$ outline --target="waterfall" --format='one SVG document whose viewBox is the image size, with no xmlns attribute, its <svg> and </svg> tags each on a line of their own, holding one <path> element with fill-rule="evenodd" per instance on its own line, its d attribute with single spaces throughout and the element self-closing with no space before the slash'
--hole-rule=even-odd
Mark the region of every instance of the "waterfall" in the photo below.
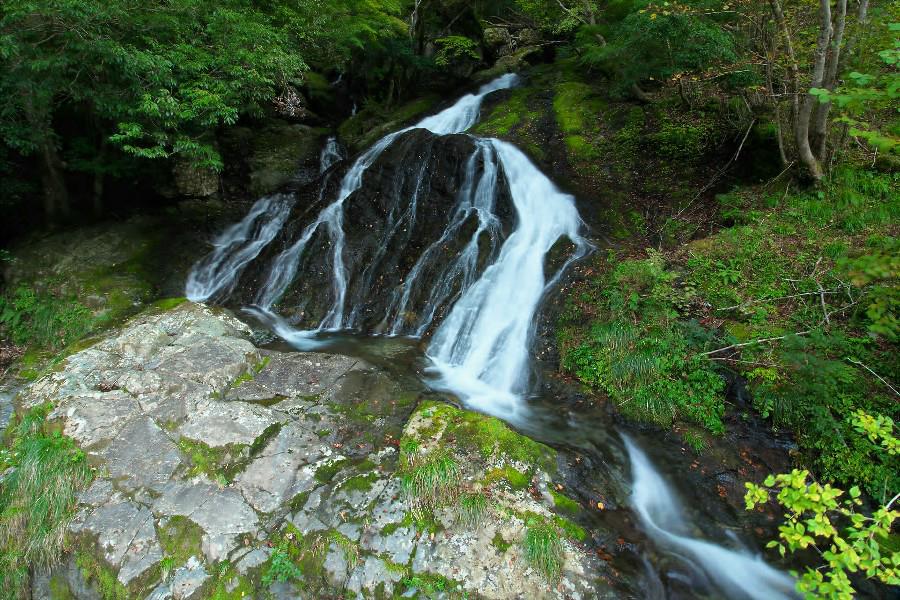
<svg viewBox="0 0 900 600">
<path fill-rule="evenodd" d="M 769 566 L 758 556 L 753 556 L 746 552 L 731 550 L 719 545 L 691 537 L 687 534 L 689 527 L 678 499 L 644 454 L 631 439 L 622 435 L 630 459 L 632 471 L 632 503 L 645 529 L 661 546 L 684 555 L 703 569 L 729 598 L 759 600 L 776 600 L 796 597 L 793 578 Z"/>
<path fill-rule="evenodd" d="M 468 406 L 513 422 L 525 423 L 529 377 L 529 357 L 536 313 L 543 296 L 569 264 L 591 250 L 573 197 L 558 190 L 517 147 L 501 140 L 471 137 L 473 150 L 466 158 L 452 205 L 446 207 L 446 226 L 435 239 L 429 238 L 403 266 L 383 317 L 373 333 L 422 336 L 437 325 L 426 351 L 432 387 L 453 393 Z M 372 288 L 377 266 L 388 251 L 390 240 L 413 227 L 427 168 L 425 159 L 402 172 L 416 178 L 411 187 L 397 186 L 389 207 L 380 207 L 385 232 L 364 269 L 351 270 L 345 264 L 344 202 L 361 188 L 366 171 L 404 133 L 419 127 L 439 136 L 465 132 L 476 123 L 486 94 L 515 85 L 516 75 L 506 75 L 461 98 L 450 107 L 403 130 L 386 135 L 357 157 L 344 174 L 334 199 L 275 255 L 255 296 L 255 306 L 245 308 L 298 350 L 316 350 L 328 345 L 321 332 L 352 328 L 360 322 L 360 302 Z M 633 441 L 624 438 L 632 469 L 632 503 L 642 525 L 659 546 L 675 554 L 710 580 L 728 598 L 768 599 L 793 598 L 793 579 L 765 564 L 760 557 L 694 538 L 677 498 Z M 294 201 L 287 195 L 272 195 L 259 200 L 243 220 L 227 229 L 214 241 L 215 249 L 194 266 L 187 281 L 187 297 L 201 301 L 226 295 L 246 265 L 258 256 L 284 225 Z M 327 237 L 332 304 L 313 330 L 297 330 L 273 308 L 295 279 L 308 246 Z M 324 200 L 332 164 L 343 157 L 335 138 L 330 138 L 322 151 L 320 200 Z M 546 272 L 548 252 L 563 240 L 571 245 L 567 260 L 553 272 Z M 498 205 L 506 190 L 515 212 L 514 226 L 505 238 Z M 652 596 L 662 596 L 662 581 L 653 578 L 646 592 Z M 348 291 L 352 275 L 356 305 L 348 306 Z"/>
<path fill-rule="evenodd" d="M 275 194 L 261 198 L 255 203 L 247 215 L 239 222 L 229 227 L 213 241 L 214 250 L 194 265 L 188 276 L 185 295 L 190 300 L 200 302 L 206 301 L 220 294 L 227 294 L 236 279 L 247 264 L 258 256 L 262 249 L 272 241 L 286 220 L 294 203 L 294 196 L 286 194 Z"/>
<path fill-rule="evenodd" d="M 280 254 L 273 263 L 266 281 L 258 293 L 257 304 L 264 309 L 269 309 L 284 292 L 295 277 L 298 262 L 309 241 L 318 228 L 324 226 L 332 247 L 332 281 L 334 300 L 332 307 L 318 326 L 318 330 L 337 330 L 351 325 L 345 321 L 347 278 L 343 260 L 345 241 L 343 226 L 343 203 L 353 193 L 361 187 L 364 173 L 382 153 L 399 135 L 416 128 L 426 129 L 438 135 L 444 135 L 463 132 L 472 126 L 477 120 L 484 97 L 491 92 L 513 86 L 518 78 L 513 74 L 507 74 L 481 87 L 477 93 L 464 96 L 452 106 L 435 115 L 426 118 L 415 125 L 387 135 L 358 157 L 343 178 L 335 201 L 323 210 L 314 222 L 307 226 L 295 243 Z"/>
<path fill-rule="evenodd" d="M 520 419 L 524 410 L 523 396 L 528 390 L 527 366 L 534 316 L 547 285 L 544 264 L 545 255 L 558 240 L 566 237 L 578 247 L 570 261 L 582 256 L 589 246 L 579 233 L 582 225 L 573 197 L 562 193 L 513 145 L 497 140 L 489 140 L 507 179 L 517 216 L 516 228 L 504 243 L 496 261 L 487 268 L 479 279 L 465 291 L 434 335 L 427 352 L 439 377 L 436 386 L 457 394 L 466 404 L 508 420 Z"/>
</svg>

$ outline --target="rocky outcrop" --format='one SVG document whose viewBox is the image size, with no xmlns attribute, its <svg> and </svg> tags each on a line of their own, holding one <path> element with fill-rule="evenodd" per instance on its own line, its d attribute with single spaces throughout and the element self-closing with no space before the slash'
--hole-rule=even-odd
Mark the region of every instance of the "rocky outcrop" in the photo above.
<svg viewBox="0 0 900 600">
<path fill-rule="evenodd" d="M 35 597 L 203 598 L 219 593 L 264 597 L 360 597 L 464 592 L 482 598 L 585 598 L 602 596 L 601 567 L 581 546 L 578 526 L 557 514 L 559 498 L 550 493 L 557 460 L 555 451 L 512 432 L 501 422 L 432 402 L 420 403 L 418 384 L 403 384 L 375 366 L 348 356 L 275 352 L 253 346 L 248 327 L 227 312 L 187 302 L 170 309 L 144 312 L 116 333 L 75 355 L 18 395 L 19 410 L 52 402 L 48 423 L 76 441 L 94 466 L 96 478 L 80 495 L 77 513 L 69 526 L 75 551 L 55 572 L 35 578 Z M 542 526 L 565 536 L 559 548 L 560 570 L 545 575 L 527 555 L 527 535 Z M 414 483 L 437 457 L 455 465 L 438 498 L 430 501 Z"/>
<path fill-rule="evenodd" d="M 343 261 L 348 273 L 347 306 L 355 307 L 352 326 L 367 331 L 383 331 L 385 319 L 395 320 L 396 292 L 426 250 L 435 244 L 407 303 L 408 307 L 426 307 L 435 282 L 436 273 L 448 266 L 467 243 L 478 225 L 478 214 L 471 209 L 463 225 L 445 235 L 453 218 L 460 191 L 466 183 L 470 158 L 475 152 L 475 141 L 468 135 L 437 136 L 424 129 L 414 129 L 397 138 L 364 173 L 361 187 L 345 200 L 343 220 L 346 240 Z M 322 225 L 311 238 L 298 262 L 297 275 L 278 303 L 279 312 L 295 322 L 312 326 L 317 325 L 334 303 L 333 286 L 332 241 Z M 258 290 L 265 288 L 269 271 L 280 253 L 293 244 L 316 218 L 323 207 L 337 197 L 341 172 L 335 171 L 326 175 L 327 179 L 300 190 L 290 219 L 279 234 L 246 270 L 231 300 L 243 305 L 254 303 Z M 502 176 L 495 211 L 498 222 L 493 234 L 504 238 L 514 226 L 515 211 Z M 496 254 L 501 244 L 484 232 L 480 241 L 479 269 L 483 269 Z M 439 316 L 455 297 L 451 292 L 435 313 Z M 479 178 L 485 166 L 480 161 L 473 174 Z M 408 319 L 415 323 L 417 315 L 409 314 Z"/>
</svg>

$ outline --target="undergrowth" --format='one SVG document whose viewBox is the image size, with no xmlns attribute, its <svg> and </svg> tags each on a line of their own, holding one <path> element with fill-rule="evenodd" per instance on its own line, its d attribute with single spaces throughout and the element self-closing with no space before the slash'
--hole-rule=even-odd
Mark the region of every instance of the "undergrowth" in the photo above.
<svg viewBox="0 0 900 600">
<path fill-rule="evenodd" d="M 92 480 L 92 471 L 83 452 L 76 447 L 73 441 L 57 432 L 47 433 L 44 427 L 44 421 L 52 406 L 44 405 L 31 410 L 9 428 L 11 443 L 7 449 L 0 450 L 0 472 L 6 472 L 0 484 L 0 593 L 3 597 L 25 598 L 30 588 L 30 574 L 32 569 L 45 569 L 55 564 L 67 547 L 66 531 L 76 504 L 76 494 Z"/>
<path fill-rule="evenodd" d="M 818 189 L 798 189 L 792 184 L 743 187 L 718 197 L 721 221 L 728 226 L 710 236 L 664 252 L 654 250 L 597 258 L 595 274 L 576 288 L 561 319 L 559 334 L 563 368 L 593 388 L 606 393 L 627 417 L 666 425 L 674 420 L 689 421 L 717 434 L 724 431 L 725 388 L 722 374 L 739 375 L 747 380 L 753 409 L 777 428 L 791 429 L 800 448 L 796 460 L 826 480 L 863 487 L 877 501 L 900 489 L 898 462 L 853 428 L 852 415 L 860 410 L 898 420 L 900 413 L 896 383 L 900 377 L 897 343 L 900 332 L 900 243 L 896 238 L 900 204 L 900 176 L 843 166 Z M 685 443 L 700 452 L 706 444 L 697 432 L 685 437 Z"/>
</svg>

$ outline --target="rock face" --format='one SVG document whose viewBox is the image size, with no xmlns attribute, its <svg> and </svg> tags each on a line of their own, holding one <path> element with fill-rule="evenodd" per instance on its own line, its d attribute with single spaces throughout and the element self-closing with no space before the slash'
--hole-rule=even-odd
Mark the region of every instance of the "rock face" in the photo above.
<svg viewBox="0 0 900 600">
<path fill-rule="evenodd" d="M 585 598 L 603 596 L 595 584 L 602 573 L 595 559 L 579 546 L 579 527 L 555 514 L 548 486 L 555 472 L 556 452 L 515 434 L 500 422 L 434 402 L 417 405 L 421 394 L 361 360 L 344 356 L 274 352 L 256 348 L 249 340 L 249 328 L 226 312 L 187 302 L 167 311 L 151 310 L 131 320 L 121 331 L 68 358 L 59 369 L 26 388 L 17 399 L 20 409 L 51 401 L 50 423 L 82 446 L 96 470 L 96 480 L 80 494 L 77 514 L 69 526 L 75 551 L 55 573 L 36 577 L 35 590 L 64 589 L 67 597 L 96 598 L 112 586 L 119 598 L 201 598 L 220 593 L 252 596 L 339 598 L 461 591 L 484 598 Z M 526 532 L 536 526 L 551 526 L 567 533 L 561 547 L 562 572 L 552 586 L 524 556 Z M 440 456 L 458 466 L 438 500 L 429 501 L 410 486 L 418 470 Z M 473 513 L 462 499 L 477 496 L 480 508 Z"/>
<path fill-rule="evenodd" d="M 343 260 L 348 272 L 347 306 L 355 307 L 351 327 L 377 332 L 385 330 L 385 322 L 398 319 L 396 291 L 427 249 L 435 246 L 406 305 L 418 309 L 426 306 L 437 272 L 451 264 L 478 227 L 478 214 L 472 209 L 461 226 L 447 230 L 452 221 L 460 192 L 468 184 L 475 186 L 484 169 L 484 161 L 478 157 L 473 169 L 470 160 L 476 152 L 475 142 L 467 135 L 437 136 L 423 129 L 415 129 L 401 136 L 383 152 L 365 172 L 361 187 L 345 200 L 343 221 L 346 241 Z M 333 306 L 332 241 L 326 233 L 326 226 L 320 226 L 300 256 L 296 276 L 278 303 L 278 312 L 304 325 L 317 325 Z M 308 225 L 315 220 L 321 209 L 337 197 L 341 172 L 332 172 L 324 183 L 318 182 L 300 192 L 292 216 L 279 234 L 245 271 L 234 295 L 241 305 L 253 303 L 259 290 L 264 289 L 270 270 L 282 252 L 300 238 Z M 502 176 L 498 177 L 500 184 L 494 212 L 498 222 L 495 230 L 483 232 L 479 244 L 479 271 L 495 256 L 503 239 L 513 227 L 516 215 Z M 451 292 L 438 308 L 437 315 L 457 297 Z M 416 321 L 417 315 L 409 314 L 409 321 Z"/>
</svg>

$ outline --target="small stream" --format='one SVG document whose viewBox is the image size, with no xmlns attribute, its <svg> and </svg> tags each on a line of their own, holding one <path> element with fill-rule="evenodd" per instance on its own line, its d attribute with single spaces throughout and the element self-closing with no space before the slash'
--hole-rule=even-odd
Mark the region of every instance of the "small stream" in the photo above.
<svg viewBox="0 0 900 600">
<path fill-rule="evenodd" d="M 373 281 L 373 269 L 384 257 L 379 253 L 365 266 L 348 264 L 345 212 L 375 160 L 406 133 L 421 128 L 439 136 L 463 133 L 477 122 L 482 101 L 490 93 L 516 85 L 516 75 L 505 75 L 413 126 L 385 136 L 356 158 L 343 175 L 335 197 L 270 260 L 255 294 L 255 304 L 243 308 L 245 315 L 264 325 L 293 349 L 356 355 L 400 373 L 414 386 L 418 384 L 466 407 L 502 418 L 522 433 L 553 446 L 590 468 L 579 471 L 616 499 L 614 511 L 587 511 L 591 530 L 634 540 L 634 550 L 613 566 L 634 584 L 634 596 L 648 598 L 714 597 L 772 599 L 792 597 L 793 582 L 715 524 L 704 522 L 704 515 L 689 510 L 692 490 L 677 489 L 678 475 L 656 459 L 651 439 L 620 433 L 607 420 L 591 412 L 563 409 L 555 400 L 535 392 L 530 368 L 535 319 L 541 302 L 567 267 L 591 251 L 573 197 L 558 190 L 514 145 L 496 139 L 472 138 L 472 151 L 443 233 L 426 245 L 394 291 L 380 324 L 372 330 L 363 330 L 358 301 L 353 301 L 351 286 Z M 188 278 L 187 297 L 197 301 L 225 301 L 244 269 L 256 259 L 284 225 L 293 206 L 291 198 L 278 194 L 259 200 L 244 220 L 225 231 L 214 243 L 214 250 L 198 262 Z M 331 277 L 330 306 L 315 328 L 299 328 L 279 313 L 278 302 L 298 276 L 298 269 L 314 238 L 329 239 Z M 415 224 L 426 164 L 422 161 L 417 183 L 407 195 L 398 194 L 390 208 L 380 252 Z M 505 234 L 498 206 L 506 193 L 516 211 L 514 225 Z M 547 254 L 562 240 L 571 248 L 563 261 L 548 267 Z M 340 151 L 331 141 L 322 154 L 325 178 L 334 161 L 340 161 Z M 430 290 L 409 319 L 411 298 L 424 285 Z M 453 239 L 460 248 L 450 260 L 440 251 Z"/>
</svg>

